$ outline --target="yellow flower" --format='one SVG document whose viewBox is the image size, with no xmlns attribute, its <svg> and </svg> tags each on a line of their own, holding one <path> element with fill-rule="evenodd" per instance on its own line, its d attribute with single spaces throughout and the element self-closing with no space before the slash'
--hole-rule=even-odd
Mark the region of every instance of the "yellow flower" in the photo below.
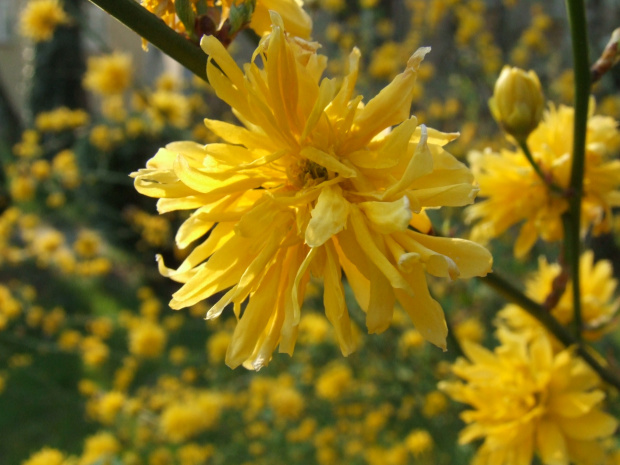
<svg viewBox="0 0 620 465">
<path fill-rule="evenodd" d="M 612 263 L 607 260 L 601 260 L 594 264 L 594 255 L 591 251 L 587 251 L 580 257 L 581 293 L 581 307 L 584 337 L 593 340 L 600 338 L 602 334 L 612 328 L 611 322 L 620 307 L 620 299 L 614 298 L 617 282 L 613 277 Z M 526 294 L 536 302 L 543 304 L 554 288 L 554 280 L 561 274 L 561 266 L 557 264 L 549 264 L 544 257 L 539 257 L 538 269 L 526 282 Z M 512 330 L 520 332 L 526 337 L 530 337 L 544 330 L 538 321 L 518 306 L 513 304 L 509 304 L 499 312 L 500 322 Z M 567 325 L 573 321 L 573 298 L 572 281 L 569 280 L 564 291 L 550 313 L 562 324 Z"/>
<path fill-rule="evenodd" d="M 129 336 L 129 349 L 130 353 L 144 358 L 155 358 L 160 356 L 165 347 L 167 340 L 167 335 L 164 329 L 160 326 L 146 319 L 139 321 L 141 322 L 131 329 Z"/>
<path fill-rule="evenodd" d="M 33 454 L 32 454 L 30 458 L 22 463 L 22 465 L 62 465 L 65 460 L 64 454 L 58 450 L 47 447 Z"/>
<path fill-rule="evenodd" d="M 181 249 L 210 232 L 207 239 L 194 249 L 177 270 L 168 269 L 159 257 L 160 273 L 184 284 L 169 304 L 174 309 L 189 307 L 227 289 L 225 295 L 207 312 L 207 318 L 216 318 L 230 302 L 240 319 L 229 346 L 226 363 L 233 368 L 241 364 L 257 370 L 268 363 L 277 344 L 281 352 L 293 353 L 305 289 L 311 275 L 323 278 L 325 314 L 333 326 L 343 354 L 348 355 L 355 347 L 352 327 L 345 301 L 342 274 L 343 270 L 361 307 L 365 310 L 369 333 L 385 331 L 391 322 L 395 300 L 399 301 L 425 339 L 445 349 L 446 326 L 441 306 L 429 295 L 425 273 L 453 279 L 484 275 L 490 270 L 492 260 L 488 250 L 470 241 L 430 236 L 431 224 L 423 208 L 470 204 L 476 192 L 469 170 L 444 150 L 443 145 L 455 137 L 419 125 L 409 114 L 417 67 L 429 49 L 419 49 L 409 60 L 405 70 L 365 106 L 353 93 L 358 71 L 359 51 L 355 48 L 349 58 L 349 74 L 341 81 L 320 78 L 327 60 L 315 52 L 318 45 L 287 36 L 280 18 L 275 14 L 272 34 L 263 38 L 245 75 L 215 37 L 203 37 L 202 46 L 209 56 L 207 75 L 218 96 L 231 106 L 243 126 L 206 119 L 207 127 L 225 141 L 204 146 L 189 142 L 176 142 L 159 151 L 134 177 L 137 191 L 159 199 L 158 211 L 198 209 L 179 229 L 175 240 Z"/>
<path fill-rule="evenodd" d="M 216 427 L 219 422 L 222 406 L 222 399 L 220 395 L 210 392 L 204 392 L 192 396 L 187 401 L 175 403 L 168 406 L 162 413 L 160 420 L 160 426 L 163 434 L 171 441 L 177 443 L 184 442 L 190 438 L 202 432 Z"/>
<path fill-rule="evenodd" d="M 574 356 L 569 349 L 554 355 L 549 339 L 543 336 L 529 341 L 519 335 L 504 333 L 500 346 L 493 352 L 467 341 L 461 344 L 469 361 L 460 358 L 453 367 L 453 372 L 464 381 L 444 382 L 439 384 L 454 400 L 468 404 L 473 408 L 460 415 L 467 425 L 460 433 L 459 443 L 466 444 L 478 439 L 484 440 L 473 462 L 479 465 L 513 465 L 530 464 L 535 452 L 544 464 L 567 465 L 571 462 L 594 464 L 603 463 L 604 448 L 599 440 L 612 436 L 618 424 L 617 420 L 599 409 L 606 393 L 597 388 L 599 379 L 582 360 Z"/>
<path fill-rule="evenodd" d="M 120 450 L 120 444 L 116 438 L 111 433 L 105 432 L 101 432 L 89 437 L 85 441 L 84 451 L 78 464 L 81 465 L 90 465 L 111 463 L 112 460 Z"/>
<path fill-rule="evenodd" d="M 36 115 L 35 122 L 35 127 L 42 132 L 60 132 L 66 130 L 74 129 L 85 125 L 88 123 L 90 116 L 86 111 L 79 109 L 72 110 L 66 107 L 59 107 L 55 109 L 47 112 L 42 112 Z"/>
<path fill-rule="evenodd" d="M 30 0 L 20 15 L 20 29 L 21 35 L 30 39 L 36 42 L 43 42 L 51 39 L 56 28 L 60 25 L 69 23 L 69 19 L 58 0 Z"/>
<path fill-rule="evenodd" d="M 97 402 L 96 407 L 96 412 L 98 420 L 107 425 L 113 424 L 118 414 L 122 408 L 126 400 L 125 396 L 123 393 L 116 391 L 110 391 L 102 396 Z"/>
<path fill-rule="evenodd" d="M 336 401 L 341 397 L 349 390 L 350 390 L 354 382 L 353 374 L 349 366 L 340 363 L 336 363 L 322 373 L 316 381 L 315 390 L 318 397 L 330 401 Z"/>
<path fill-rule="evenodd" d="M 426 453 L 430 452 L 433 448 L 434 445 L 432 437 L 428 431 L 421 429 L 416 429 L 411 432 L 405 439 L 405 445 L 408 450 L 417 458 Z"/>
<path fill-rule="evenodd" d="M 467 221 L 477 221 L 472 231 L 473 238 L 483 241 L 500 235 L 513 225 L 523 222 L 514 247 L 515 256 L 522 257 L 530 250 L 539 236 L 546 241 L 557 241 L 563 238 L 561 215 L 568 209 L 568 202 L 564 197 L 554 193 L 545 185 L 519 150 L 502 150 L 496 153 L 488 149 L 483 152 L 473 152 L 468 156 L 484 200 L 468 208 L 466 212 Z M 586 151 L 584 182 L 584 195 L 582 203 L 582 234 L 586 233 L 592 225 L 594 234 L 610 231 L 611 225 L 611 209 L 620 205 L 620 160 L 610 159 L 620 145 L 620 133 L 617 128 L 617 122 L 608 117 L 590 115 L 587 126 Z M 545 176 L 562 189 L 569 188 L 572 151 L 574 108 L 550 105 L 537 129 L 528 137 L 528 145 L 532 154 Z"/>
<path fill-rule="evenodd" d="M 107 55 L 98 56 L 89 58 L 87 64 L 87 70 L 83 80 L 84 87 L 98 94 L 106 96 L 119 94 L 125 91 L 131 83 L 132 75 L 132 71 L 131 58 L 129 54 L 115 52 Z"/>
<path fill-rule="evenodd" d="M 87 336 L 81 340 L 80 348 L 82 353 L 82 358 L 85 364 L 91 366 L 100 366 L 108 359 L 109 353 L 109 348 L 105 343 L 95 336 Z"/>
<path fill-rule="evenodd" d="M 225 359 L 225 355 L 230 344 L 231 338 L 231 334 L 227 331 L 220 331 L 213 334 L 208 338 L 206 348 L 208 357 L 210 362 L 215 363 L 221 363 Z"/>
<path fill-rule="evenodd" d="M 293 387 L 282 387 L 282 388 L 272 391 L 269 398 L 269 402 L 277 418 L 288 420 L 296 420 L 300 418 L 305 406 L 305 403 L 303 395 Z"/>
</svg>

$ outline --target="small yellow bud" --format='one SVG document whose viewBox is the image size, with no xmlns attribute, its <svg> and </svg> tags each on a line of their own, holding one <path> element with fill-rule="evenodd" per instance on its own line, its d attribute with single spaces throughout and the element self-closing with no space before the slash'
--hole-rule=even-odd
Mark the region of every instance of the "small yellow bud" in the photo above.
<svg viewBox="0 0 620 465">
<path fill-rule="evenodd" d="M 494 117 L 506 132 L 519 140 L 525 140 L 530 133 L 537 127 L 541 119 L 545 102 L 539 79 L 535 72 L 531 70 L 527 72 L 521 69 L 505 66 L 502 70 L 494 88 L 494 95 L 489 101 L 489 106 Z"/>
</svg>

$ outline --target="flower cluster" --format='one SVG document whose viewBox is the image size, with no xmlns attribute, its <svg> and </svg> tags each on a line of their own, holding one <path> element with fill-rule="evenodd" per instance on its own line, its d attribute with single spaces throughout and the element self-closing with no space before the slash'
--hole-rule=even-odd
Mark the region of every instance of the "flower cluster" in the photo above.
<svg viewBox="0 0 620 465">
<path fill-rule="evenodd" d="M 546 241 L 557 241 L 563 239 L 562 214 L 568 210 L 568 198 L 550 189 L 548 184 L 540 178 L 521 151 L 504 149 L 498 152 L 488 149 L 483 152 L 473 151 L 469 158 L 473 172 L 480 187 L 480 195 L 484 199 L 466 209 L 467 220 L 475 223 L 471 233 L 475 240 L 485 241 L 499 236 L 512 226 L 521 223 L 519 235 L 514 246 L 515 256 L 522 257 L 526 255 L 539 237 Z M 620 146 L 620 133 L 613 118 L 601 116 L 590 116 L 588 120 L 581 230 L 584 235 L 592 228 L 594 234 L 608 232 L 611 227 L 611 209 L 620 205 L 620 161 L 612 157 Z M 572 152 L 574 109 L 563 105 L 558 106 L 550 105 L 541 123 L 530 135 L 527 142 L 533 157 L 550 184 L 554 184 L 565 191 L 569 187 Z"/>
<path fill-rule="evenodd" d="M 177 270 L 168 269 L 159 258 L 160 272 L 185 285 L 173 296 L 170 306 L 179 310 L 228 290 L 207 313 L 207 318 L 217 317 L 230 302 L 240 320 L 227 353 L 227 362 L 232 368 L 244 363 L 256 369 L 267 364 L 277 344 L 283 353 L 293 352 L 305 288 L 311 274 L 323 278 L 325 313 L 336 330 L 343 355 L 353 352 L 352 329 L 344 297 L 342 270 L 364 312 L 369 333 L 380 332 L 388 328 L 397 299 L 425 338 L 444 349 L 447 329 L 441 308 L 428 292 L 425 274 L 454 279 L 483 275 L 490 271 L 492 259 L 487 250 L 473 242 L 433 236 L 425 208 L 471 204 L 476 192 L 469 170 L 444 150 L 443 145 L 456 137 L 421 126 L 409 113 L 417 69 L 428 49 L 420 49 L 409 59 L 406 69 L 366 105 L 354 93 L 360 54 L 355 48 L 349 58 L 349 72 L 341 82 L 321 78 L 327 59 L 316 53 L 318 44 L 287 36 L 281 17 L 272 13 L 272 33 L 261 41 L 251 64 L 242 72 L 216 38 L 204 37 L 201 45 L 210 58 L 206 73 L 217 95 L 232 107 L 242 126 L 207 119 L 204 124 L 224 141 L 204 146 L 189 142 L 173 143 L 162 149 L 147 163 L 147 167 L 133 174 L 137 191 L 159 199 L 158 211 L 196 210 L 179 229 L 176 240 L 180 249 L 207 235 Z"/>
<path fill-rule="evenodd" d="M 535 453 L 545 465 L 574 463 L 591 465 L 605 463 L 606 447 L 602 439 L 609 438 L 617 428 L 618 422 L 614 417 L 600 410 L 606 393 L 601 389 L 599 377 L 570 349 L 554 351 L 550 339 L 544 334 L 529 340 L 516 333 L 505 330 L 499 333 L 501 344 L 492 352 L 476 344 L 465 342 L 463 348 L 468 359 L 460 359 L 453 367 L 453 373 L 463 381 L 442 382 L 439 386 L 455 400 L 470 405 L 471 409 L 462 413 L 461 417 L 467 425 L 460 433 L 460 444 L 466 444 L 479 439 L 485 440 L 477 452 L 473 463 L 480 465 L 494 464 L 515 465 L 531 463 Z"/>
</svg>

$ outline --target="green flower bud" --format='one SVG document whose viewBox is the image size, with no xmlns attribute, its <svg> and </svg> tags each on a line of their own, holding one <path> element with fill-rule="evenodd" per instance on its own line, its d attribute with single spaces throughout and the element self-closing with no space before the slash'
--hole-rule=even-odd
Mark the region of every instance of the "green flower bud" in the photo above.
<svg viewBox="0 0 620 465">
<path fill-rule="evenodd" d="M 541 119 L 545 102 L 539 79 L 535 72 L 531 70 L 527 72 L 521 69 L 504 66 L 495 85 L 493 97 L 489 101 L 489 106 L 494 117 L 506 132 L 519 140 L 525 140 L 530 133 L 537 127 Z"/>
</svg>

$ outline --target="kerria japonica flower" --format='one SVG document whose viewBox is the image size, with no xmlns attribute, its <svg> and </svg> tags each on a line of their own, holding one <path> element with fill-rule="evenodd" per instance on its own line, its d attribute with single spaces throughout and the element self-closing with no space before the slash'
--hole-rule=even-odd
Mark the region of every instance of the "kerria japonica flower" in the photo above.
<svg viewBox="0 0 620 465">
<path fill-rule="evenodd" d="M 568 465 L 572 463 L 583 465 L 598 465 L 606 463 L 607 450 L 604 441 L 613 435 L 618 423 L 614 417 L 600 410 L 606 393 L 599 388 L 600 380 L 584 361 L 574 355 L 570 348 L 554 353 L 551 342 L 544 334 L 529 340 L 518 334 L 503 330 L 500 334 L 501 344 L 493 352 L 465 340 L 462 347 L 468 360 L 460 358 L 453 367 L 453 372 L 461 380 L 440 382 L 439 387 L 456 401 L 468 404 L 471 408 L 462 412 L 461 417 L 467 425 L 459 434 L 459 443 L 466 444 L 480 439 L 484 440 L 472 462 L 476 465 L 530 465 L 535 454 L 544 465 Z"/>
<path fill-rule="evenodd" d="M 205 125 L 224 142 L 202 145 L 190 142 L 175 142 L 159 150 L 144 169 L 132 174 L 138 192 L 158 198 L 159 213 L 175 210 L 196 210 L 179 229 L 175 241 L 180 249 L 201 240 L 177 270 L 168 269 L 159 257 L 160 273 L 184 284 L 169 303 L 173 310 L 191 306 L 222 291 L 228 290 L 208 311 L 206 318 L 216 318 L 230 302 L 239 320 L 227 352 L 226 364 L 258 369 L 268 363 L 275 348 L 291 355 L 295 342 L 305 289 L 311 275 L 323 279 L 325 312 L 334 329 L 343 355 L 355 350 L 342 280 L 343 270 L 360 306 L 365 312 L 369 333 L 383 332 L 390 324 L 397 299 L 426 339 L 445 349 L 447 329 L 442 309 L 429 293 L 425 273 L 453 279 L 484 275 L 491 270 L 492 258 L 488 250 L 470 241 L 430 236 L 431 224 L 423 208 L 469 205 L 476 192 L 470 171 L 442 148 L 455 137 L 419 125 L 409 113 L 418 66 L 429 49 L 419 49 L 409 60 L 405 70 L 365 106 L 354 92 L 361 52 L 355 48 L 349 56 L 349 72 L 342 80 L 320 79 L 328 60 L 315 52 L 319 45 L 286 35 L 281 18 L 272 12 L 273 32 L 261 40 L 251 62 L 241 70 L 217 39 L 204 36 L 201 46 L 209 56 L 207 76 L 218 97 L 230 105 L 242 125 L 206 119 Z"/>
<path fill-rule="evenodd" d="M 539 237 L 548 242 L 558 241 L 563 239 L 562 214 L 568 210 L 568 196 L 552 191 L 534 170 L 521 151 L 504 149 L 497 153 L 488 149 L 483 152 L 473 152 L 468 156 L 479 187 L 482 201 L 466 209 L 466 220 L 476 223 L 472 229 L 472 239 L 484 242 L 500 235 L 513 225 L 522 223 L 514 248 L 515 257 L 522 257 L 526 255 Z M 609 117 L 589 115 L 587 125 L 585 165 L 581 220 L 581 232 L 585 235 L 591 228 L 595 235 L 609 231 L 611 227 L 611 208 L 620 206 L 620 160 L 616 159 L 620 142 L 620 134 L 615 120 Z M 534 159 L 550 182 L 565 190 L 569 188 L 572 156 L 574 109 L 563 105 L 557 107 L 550 105 L 540 124 L 529 136 L 527 143 Z"/>
<path fill-rule="evenodd" d="M 594 252 L 586 251 L 580 258 L 580 274 L 582 278 L 580 287 L 581 303 L 582 336 L 589 340 L 598 340 L 605 334 L 616 328 L 618 310 L 620 306 L 620 298 L 615 297 L 617 281 L 613 276 L 613 269 L 612 262 L 608 260 L 600 260 L 594 263 Z M 529 276 L 525 284 L 525 294 L 537 303 L 544 304 L 547 298 L 552 294 L 556 280 L 560 277 L 562 270 L 561 266 L 556 263 L 549 264 L 544 256 L 538 259 L 538 270 Z M 498 322 L 500 326 L 519 333 L 526 338 L 532 338 L 541 332 L 546 333 L 544 326 L 536 319 L 516 304 L 507 304 L 498 314 Z M 567 285 L 563 292 L 558 296 L 557 301 L 549 311 L 559 323 L 566 326 L 573 322 L 573 296 L 572 281 L 567 279 Z"/>
</svg>

